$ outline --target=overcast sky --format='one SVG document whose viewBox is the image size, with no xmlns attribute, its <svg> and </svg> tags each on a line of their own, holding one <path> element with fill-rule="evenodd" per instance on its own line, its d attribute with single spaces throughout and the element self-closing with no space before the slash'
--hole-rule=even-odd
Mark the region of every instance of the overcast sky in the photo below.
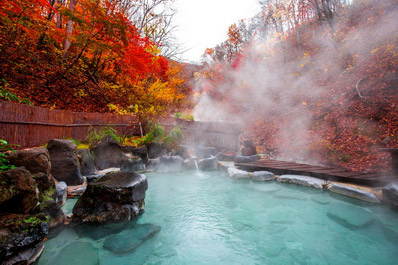
<svg viewBox="0 0 398 265">
<path fill-rule="evenodd" d="M 199 62 L 206 48 L 212 48 L 226 39 L 228 27 L 232 24 L 238 22 L 240 19 L 249 18 L 255 15 L 259 10 L 258 0 L 176 0 L 175 5 L 178 11 L 175 21 L 177 28 L 175 34 L 179 41 L 188 51 L 184 54 L 182 59 L 194 62 Z"/>
</svg>

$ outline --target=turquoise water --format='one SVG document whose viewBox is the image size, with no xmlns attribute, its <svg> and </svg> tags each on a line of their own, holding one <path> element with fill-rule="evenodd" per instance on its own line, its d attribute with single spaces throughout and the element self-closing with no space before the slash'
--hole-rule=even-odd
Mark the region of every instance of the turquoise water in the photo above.
<svg viewBox="0 0 398 265">
<path fill-rule="evenodd" d="M 37 264 L 78 265 L 99 264 L 103 265 L 142 264 L 280 264 L 398 264 L 398 214 L 383 206 L 362 202 L 325 191 L 277 182 L 257 182 L 240 179 L 232 179 L 222 172 L 207 173 L 185 172 L 169 174 L 151 173 L 147 175 L 149 186 L 146 198 L 145 213 L 137 219 L 136 223 L 95 226 L 80 225 L 68 227 L 55 237 L 46 242 L 45 251 Z M 70 210 L 74 202 L 69 200 L 65 208 Z"/>
</svg>

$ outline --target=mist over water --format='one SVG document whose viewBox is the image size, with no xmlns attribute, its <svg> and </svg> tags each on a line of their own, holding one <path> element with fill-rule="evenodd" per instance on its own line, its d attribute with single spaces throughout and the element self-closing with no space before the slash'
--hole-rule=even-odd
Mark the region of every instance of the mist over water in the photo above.
<svg viewBox="0 0 398 265">
<path fill-rule="evenodd" d="M 396 25 L 398 18 L 398 8 L 390 10 L 384 16 L 373 23 L 368 21 L 373 15 L 371 9 L 364 13 L 361 9 L 347 8 L 347 12 L 355 12 L 356 20 L 360 23 L 352 26 L 350 21 L 339 21 L 335 35 L 332 39 L 331 34 L 326 34 L 322 28 L 314 29 L 311 37 L 314 47 L 302 47 L 298 52 L 296 48 L 285 47 L 291 42 L 287 41 L 272 43 L 268 40 L 260 40 L 251 46 L 237 69 L 232 69 L 225 65 L 224 79 L 216 84 L 209 79 L 203 78 L 197 81 L 196 90 L 202 92 L 193 111 L 194 119 L 209 121 L 222 121 L 238 124 L 244 129 L 262 121 L 266 127 L 268 121 L 274 121 L 278 118 L 278 128 L 273 131 L 275 139 L 279 139 L 277 149 L 273 151 L 279 159 L 311 162 L 313 164 L 320 164 L 310 156 L 310 149 L 322 140 L 315 130 L 330 109 L 338 109 L 347 120 L 355 121 L 360 118 L 344 113 L 351 108 L 352 100 L 361 96 L 365 102 L 365 93 L 372 86 L 377 85 L 377 81 L 367 78 L 367 74 L 364 70 L 363 62 L 371 62 L 370 58 L 377 52 L 378 47 L 398 36 L 398 29 Z M 343 36 L 338 35 L 341 28 L 348 28 Z M 396 71 L 396 64 L 391 69 L 393 75 Z M 290 57 L 289 51 L 297 54 Z M 358 83 L 361 90 L 355 88 Z M 379 1 L 373 1 L 376 6 Z M 348 62 L 344 66 L 341 62 Z"/>
</svg>

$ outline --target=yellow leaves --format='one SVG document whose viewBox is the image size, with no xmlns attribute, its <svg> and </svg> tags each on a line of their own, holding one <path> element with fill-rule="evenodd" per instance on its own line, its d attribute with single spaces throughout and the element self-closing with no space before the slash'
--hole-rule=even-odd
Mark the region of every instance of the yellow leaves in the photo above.
<svg viewBox="0 0 398 265">
<path fill-rule="evenodd" d="M 378 48 L 373 49 L 371 52 L 372 54 L 375 53 L 381 49 L 377 47 Z"/>
<path fill-rule="evenodd" d="M 308 105 L 307 104 L 307 102 L 302 102 L 301 104 L 304 106 Z"/>
<path fill-rule="evenodd" d="M 129 111 L 118 106 L 111 103 L 109 104 L 108 105 L 109 110 L 113 111 L 114 112 L 122 115 L 126 115 L 130 113 Z"/>
<path fill-rule="evenodd" d="M 300 63 L 300 67 L 304 67 L 305 66 L 303 62 L 301 65 Z"/>
</svg>

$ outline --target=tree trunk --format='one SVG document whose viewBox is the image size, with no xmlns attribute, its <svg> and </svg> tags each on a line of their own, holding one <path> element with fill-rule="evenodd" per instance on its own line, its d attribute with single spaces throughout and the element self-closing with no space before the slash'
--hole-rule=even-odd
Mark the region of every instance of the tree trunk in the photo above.
<svg viewBox="0 0 398 265">
<path fill-rule="evenodd" d="M 55 7 L 57 10 L 58 11 L 56 15 L 56 27 L 60 29 L 62 26 L 62 16 L 59 11 L 63 4 L 63 0 L 56 0 L 56 7 Z"/>
<path fill-rule="evenodd" d="M 72 35 L 74 22 L 70 19 L 67 23 L 66 30 L 66 36 L 64 44 L 64 54 L 66 54 L 69 49 L 71 45 L 70 39 L 71 35 Z M 79 0 L 70 0 L 70 3 L 69 8 L 71 12 L 72 16 L 74 12 L 77 4 L 77 2 Z"/>
</svg>

